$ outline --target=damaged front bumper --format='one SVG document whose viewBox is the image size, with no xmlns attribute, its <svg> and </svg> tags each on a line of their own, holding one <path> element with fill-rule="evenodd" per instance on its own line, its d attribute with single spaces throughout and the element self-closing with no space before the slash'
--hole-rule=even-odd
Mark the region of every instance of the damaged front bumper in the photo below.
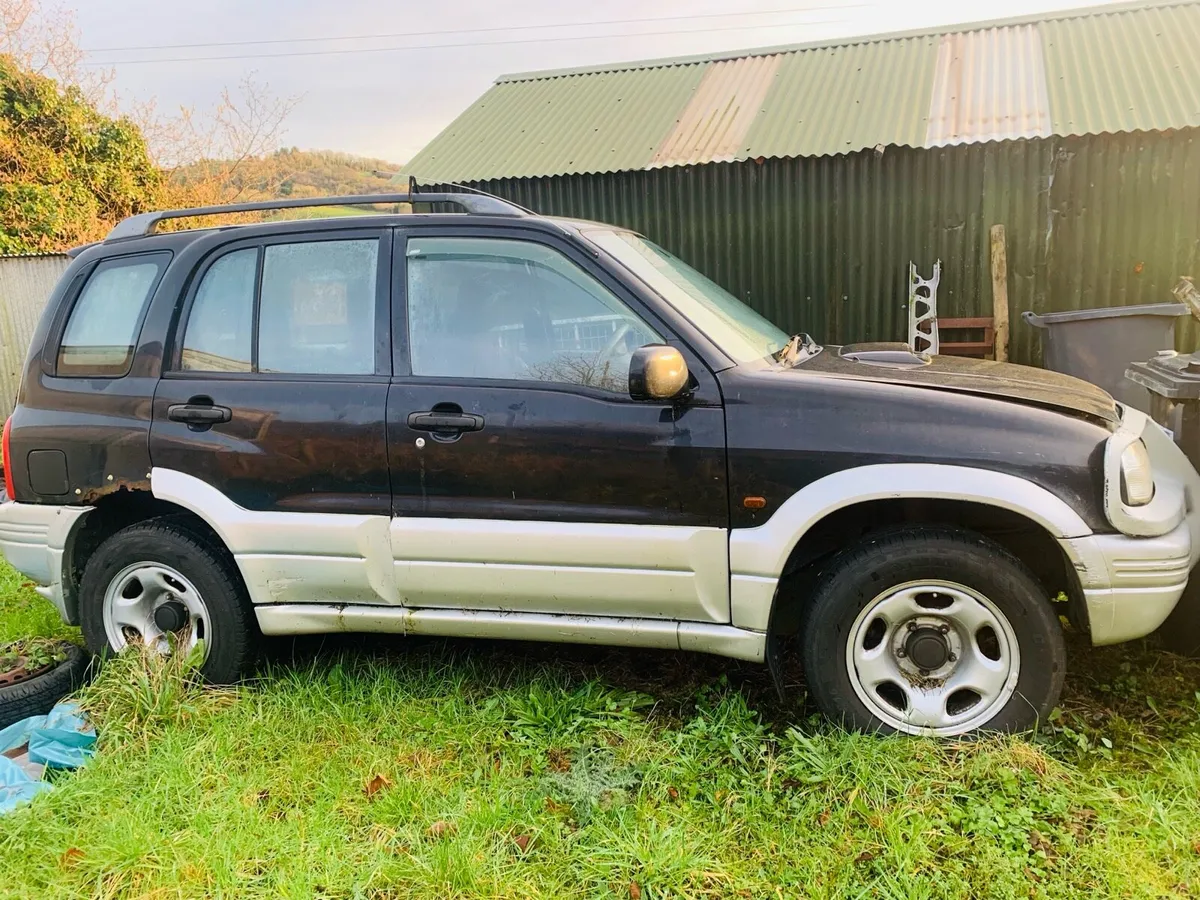
<svg viewBox="0 0 1200 900">
<path fill-rule="evenodd" d="M 1110 522 L 1123 533 L 1090 535 L 1059 540 L 1077 575 L 1094 645 L 1119 643 L 1151 634 L 1166 620 L 1181 598 L 1200 556 L 1200 474 L 1159 426 L 1140 412 L 1125 407 L 1120 427 L 1111 439 L 1106 456 L 1111 462 L 1132 440 L 1143 440 L 1153 465 L 1155 498 L 1144 507 L 1129 507 L 1121 501 L 1120 490 L 1112 465 L 1106 467 L 1106 504 Z"/>
</svg>

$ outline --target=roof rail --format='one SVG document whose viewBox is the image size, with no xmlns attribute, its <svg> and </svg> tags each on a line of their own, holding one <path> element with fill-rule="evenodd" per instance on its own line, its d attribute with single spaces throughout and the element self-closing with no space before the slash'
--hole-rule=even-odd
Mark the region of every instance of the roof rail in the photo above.
<svg viewBox="0 0 1200 900">
<path fill-rule="evenodd" d="M 435 193 L 406 192 L 271 200 L 186 209 L 163 210 L 134 215 L 119 222 L 108 234 L 106 240 L 114 240 L 146 236 L 151 233 L 159 222 L 169 219 L 216 215 L 232 213 L 332 206 L 367 205 L 383 203 L 451 203 L 462 207 L 466 213 L 478 215 L 519 217 L 529 214 L 526 210 L 498 198 L 487 195 L 463 193 Z"/>
</svg>

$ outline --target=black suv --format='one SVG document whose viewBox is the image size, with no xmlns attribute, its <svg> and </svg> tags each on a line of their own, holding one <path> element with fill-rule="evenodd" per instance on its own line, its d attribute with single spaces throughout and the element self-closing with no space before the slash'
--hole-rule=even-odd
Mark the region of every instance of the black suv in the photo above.
<svg viewBox="0 0 1200 900">
<path fill-rule="evenodd" d="M 1029 726 L 1057 702 L 1065 669 L 1056 595 L 1095 643 L 1119 642 L 1153 632 L 1178 604 L 1200 552 L 1200 477 L 1160 427 L 1083 381 L 1010 364 L 916 354 L 900 343 L 821 347 L 805 335 L 788 336 L 702 275 L 641 236 L 613 226 L 541 217 L 489 196 L 404 193 L 150 213 L 122 222 L 105 241 L 79 252 L 50 300 L 34 339 L 16 409 L 2 432 L 7 501 L 0 505 L 0 549 L 101 652 L 139 641 L 165 650 L 199 644 L 206 676 L 219 683 L 237 678 L 252 660 L 259 635 L 354 631 L 566 641 L 693 650 L 770 663 L 783 636 L 796 639 L 812 694 L 826 712 L 857 727 L 943 735 Z M 160 220 L 252 209 L 409 202 L 417 213 L 295 220 L 152 234 Z"/>
</svg>

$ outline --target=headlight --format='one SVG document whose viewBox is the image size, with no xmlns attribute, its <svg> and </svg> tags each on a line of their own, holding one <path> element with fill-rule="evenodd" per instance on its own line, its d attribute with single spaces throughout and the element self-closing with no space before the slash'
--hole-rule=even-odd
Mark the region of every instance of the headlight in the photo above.
<svg viewBox="0 0 1200 900">
<path fill-rule="evenodd" d="M 1154 497 L 1154 484 L 1149 455 L 1145 445 L 1140 439 L 1130 444 L 1122 453 L 1120 458 L 1122 499 L 1127 506 L 1142 506 L 1148 504 Z"/>
</svg>

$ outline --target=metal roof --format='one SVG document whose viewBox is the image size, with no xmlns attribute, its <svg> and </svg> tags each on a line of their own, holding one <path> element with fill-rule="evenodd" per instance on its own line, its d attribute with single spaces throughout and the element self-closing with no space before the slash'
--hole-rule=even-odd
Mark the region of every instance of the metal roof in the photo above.
<svg viewBox="0 0 1200 900">
<path fill-rule="evenodd" d="M 1200 127 L 1200 0 L 1145 0 L 1032 17 L 977 23 L 938 30 L 848 38 L 827 42 L 505 76 L 403 167 L 403 175 L 439 182 L 639 170 L 664 166 L 775 157 L 830 155 L 889 145 L 929 147 L 1003 139 Z"/>
</svg>

